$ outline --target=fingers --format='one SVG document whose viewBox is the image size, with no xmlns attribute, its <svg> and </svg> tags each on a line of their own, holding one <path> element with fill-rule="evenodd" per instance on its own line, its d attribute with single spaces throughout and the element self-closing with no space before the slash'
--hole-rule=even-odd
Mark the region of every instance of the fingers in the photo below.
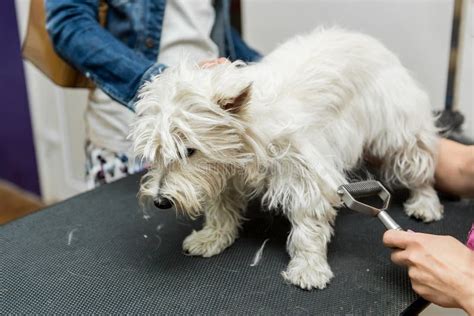
<svg viewBox="0 0 474 316">
<path fill-rule="evenodd" d="M 403 250 L 394 250 L 391 254 L 391 261 L 396 264 L 398 265 L 405 266 L 409 264 L 407 253 L 407 251 Z"/>
<path fill-rule="evenodd" d="M 383 242 L 386 247 L 402 249 L 406 249 L 411 240 L 413 239 L 414 235 L 412 232 L 409 232 L 399 231 L 391 229 L 386 231 L 383 236 Z"/>
<path fill-rule="evenodd" d="M 209 68 L 219 64 L 224 64 L 229 62 L 229 60 L 227 58 L 221 57 L 220 58 L 212 60 L 206 60 L 199 63 L 199 66 L 202 68 Z"/>
<path fill-rule="evenodd" d="M 229 61 L 228 59 L 224 57 L 221 57 L 217 59 L 217 63 L 221 64 L 226 63 L 230 62 Z"/>
<path fill-rule="evenodd" d="M 409 232 L 393 230 L 387 230 L 383 237 L 383 242 L 386 247 L 395 248 L 391 255 L 391 261 L 398 265 L 406 266 L 410 264 L 409 254 L 409 250 L 405 250 L 410 246 L 408 245 L 414 241 L 415 235 L 412 231 Z"/>
</svg>

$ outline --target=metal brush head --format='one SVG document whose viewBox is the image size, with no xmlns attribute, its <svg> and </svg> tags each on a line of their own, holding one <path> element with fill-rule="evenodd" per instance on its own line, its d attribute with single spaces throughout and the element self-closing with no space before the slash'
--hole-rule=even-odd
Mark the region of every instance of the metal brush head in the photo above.
<svg viewBox="0 0 474 316">
<path fill-rule="evenodd" d="M 337 193 L 340 195 L 342 201 L 348 208 L 368 215 L 377 216 L 387 229 L 403 230 L 402 229 L 385 210 L 387 209 L 390 203 L 390 194 L 386 188 L 378 181 L 372 180 L 356 182 L 339 186 Z M 357 200 L 356 198 L 373 196 L 376 195 L 383 201 L 383 205 L 380 209 Z"/>
<path fill-rule="evenodd" d="M 367 180 L 369 181 L 364 181 L 353 183 L 345 184 L 339 187 L 338 192 L 343 188 L 347 190 L 351 195 L 358 197 L 362 197 L 374 195 L 375 193 L 379 193 L 383 188 L 380 183 L 380 182 L 373 180 Z"/>
<path fill-rule="evenodd" d="M 388 208 L 390 201 L 390 194 L 385 188 L 379 181 L 371 180 L 364 181 L 345 184 L 340 186 L 337 191 L 346 207 L 359 212 L 369 215 L 373 216 L 377 216 L 380 212 Z M 373 206 L 369 205 L 357 200 L 356 198 L 372 196 L 377 196 L 384 202 L 382 208 L 377 208 Z"/>
</svg>

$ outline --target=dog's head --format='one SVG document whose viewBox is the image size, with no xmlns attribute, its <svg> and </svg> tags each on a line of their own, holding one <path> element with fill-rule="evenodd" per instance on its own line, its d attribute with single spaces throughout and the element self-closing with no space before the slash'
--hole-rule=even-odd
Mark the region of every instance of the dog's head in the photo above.
<svg viewBox="0 0 474 316">
<path fill-rule="evenodd" d="M 246 117 L 248 105 L 251 101 L 252 83 L 243 81 L 236 63 L 219 65 L 208 69 L 203 69 L 194 64 L 184 62 L 176 68 L 170 68 L 145 85 L 141 90 L 139 100 L 136 105 L 137 118 L 132 127 L 131 136 L 134 143 L 134 151 L 137 156 L 148 162 L 151 166 L 149 171 L 142 181 L 140 192 L 140 199 L 152 199 L 157 207 L 168 208 L 173 206 L 191 216 L 199 216 L 202 205 L 208 200 L 216 198 L 225 187 L 228 180 L 252 158 L 245 140 L 247 125 Z"/>
</svg>

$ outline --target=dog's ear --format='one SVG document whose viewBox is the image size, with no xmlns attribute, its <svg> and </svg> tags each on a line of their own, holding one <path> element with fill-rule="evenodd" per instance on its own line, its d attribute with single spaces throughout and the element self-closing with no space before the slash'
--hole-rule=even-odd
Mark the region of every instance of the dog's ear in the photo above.
<svg viewBox="0 0 474 316">
<path fill-rule="evenodd" d="M 223 109 L 233 114 L 237 114 L 242 111 L 249 102 L 251 97 L 252 83 L 251 83 L 245 87 L 236 95 L 232 97 L 217 97 L 217 104 Z"/>
</svg>

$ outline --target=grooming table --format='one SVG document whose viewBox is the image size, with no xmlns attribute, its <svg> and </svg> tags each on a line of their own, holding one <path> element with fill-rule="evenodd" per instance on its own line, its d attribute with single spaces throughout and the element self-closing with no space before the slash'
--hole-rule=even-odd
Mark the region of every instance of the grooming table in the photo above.
<svg viewBox="0 0 474 316">
<path fill-rule="evenodd" d="M 277 314 L 364 315 L 393 315 L 401 313 L 414 303 L 417 297 L 411 289 L 405 269 L 393 265 L 389 260 L 390 250 L 382 246 L 383 225 L 376 219 L 345 210 L 339 212 L 335 229 L 336 234 L 329 246 L 329 262 L 336 276 L 325 290 L 305 291 L 285 283 L 279 273 L 287 266 L 289 258 L 285 251 L 285 241 L 290 226 L 282 217 L 272 217 L 258 210 L 258 205 L 253 207 L 252 219 L 246 223 L 239 239 L 220 255 L 210 258 L 189 257 L 182 254 L 181 245 L 183 239 L 201 224 L 176 217 L 175 212 L 147 209 L 145 215 L 138 207 L 136 197 L 140 175 L 136 175 L 78 196 L 0 227 L 1 276 L 0 293 L 0 314 L 53 314 L 143 314 L 154 313 L 178 315 L 189 314 L 230 314 L 273 315 Z M 431 224 L 424 224 L 405 216 L 398 202 L 388 211 L 402 227 L 416 231 L 452 235 L 464 241 L 474 215 L 472 201 L 445 202 L 445 217 L 443 221 Z M 251 266 L 256 253 L 267 238 L 261 260 L 257 265 Z"/>
</svg>

